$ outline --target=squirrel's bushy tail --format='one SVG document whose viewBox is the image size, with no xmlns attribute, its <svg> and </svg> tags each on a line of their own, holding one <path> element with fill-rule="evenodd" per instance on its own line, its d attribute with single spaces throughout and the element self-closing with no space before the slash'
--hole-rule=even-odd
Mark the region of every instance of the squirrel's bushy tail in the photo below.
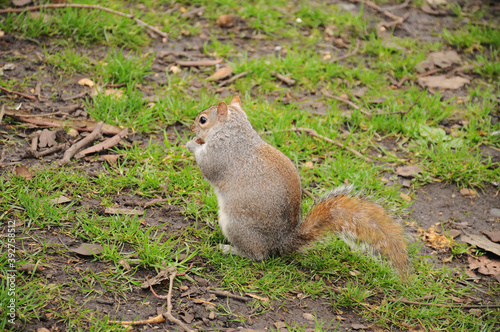
<svg viewBox="0 0 500 332">
<path fill-rule="evenodd" d="M 365 198 L 351 194 L 352 186 L 344 186 L 329 193 L 312 209 L 302 223 L 298 232 L 297 244 L 301 247 L 321 238 L 332 232 L 337 234 L 349 242 L 355 241 L 365 245 L 389 259 L 403 279 L 409 274 L 409 261 L 407 253 L 407 243 L 402 225 L 394 221 L 390 215 L 379 205 Z"/>
</svg>

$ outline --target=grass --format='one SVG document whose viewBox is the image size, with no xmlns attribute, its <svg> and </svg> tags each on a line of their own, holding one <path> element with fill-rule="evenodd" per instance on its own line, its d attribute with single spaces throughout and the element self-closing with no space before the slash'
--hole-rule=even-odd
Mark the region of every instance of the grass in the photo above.
<svg viewBox="0 0 500 332">
<path fill-rule="evenodd" d="M 96 10 L 68 9 L 48 11 L 39 15 L 21 14 L 0 16 L 0 30 L 28 40 L 42 40 L 43 62 L 34 62 L 40 72 L 20 78 L 2 77 L 1 85 L 13 90 L 28 91 L 39 81 L 42 73 L 50 73 L 62 88 L 72 78 L 89 77 L 102 89 L 84 104 L 91 117 L 114 125 L 130 127 L 141 136 L 130 146 L 112 148 L 121 157 L 115 167 L 106 163 L 90 174 L 77 162 L 62 169 L 46 165 L 35 170 L 33 179 L 25 180 L 6 168 L 0 175 L 0 219 L 19 223 L 16 234 L 17 264 L 31 263 L 48 268 L 58 259 L 71 260 L 75 254 L 57 238 L 102 244 L 104 253 L 86 261 L 82 270 L 68 262 L 64 271 L 68 278 L 57 284 L 36 273 L 18 273 L 16 314 L 21 326 L 48 314 L 60 323 L 60 327 L 70 331 L 122 329 L 107 322 L 107 317 L 85 307 L 86 302 L 112 293 L 127 302 L 130 291 L 144 280 L 141 273 L 159 271 L 166 265 L 177 266 L 182 273 L 192 261 L 198 262 L 180 282 L 191 282 L 194 274 L 215 281 L 234 292 L 253 293 L 272 300 L 253 303 L 256 316 L 275 309 L 273 300 L 294 301 L 294 293 L 306 294 L 339 314 L 348 309 L 383 328 L 401 327 L 434 330 L 494 331 L 498 326 L 499 312 L 483 308 L 480 313 L 438 306 L 415 306 L 401 303 L 400 299 L 413 300 L 432 294 L 434 304 L 453 304 L 453 299 L 470 297 L 476 292 L 463 270 L 435 267 L 412 246 L 411 253 L 415 274 L 404 284 L 387 264 L 353 252 L 339 238 L 317 244 L 305 253 L 255 262 L 238 257 L 223 255 L 214 248 L 225 239 L 219 229 L 209 227 L 217 218 L 217 201 L 209 184 L 203 180 L 192 155 L 185 150 L 186 132 L 167 133 L 168 126 L 189 125 L 198 112 L 220 101 L 217 83 L 205 81 L 214 68 L 191 69 L 183 67 L 177 74 L 170 71 L 165 63 L 158 64 L 152 47 L 191 47 L 202 56 L 222 58 L 234 68 L 234 73 L 251 72 L 230 85 L 229 94 L 239 94 L 250 120 L 258 132 L 273 131 L 263 138 L 289 156 L 299 170 L 303 185 L 317 197 L 336 186 L 350 182 L 405 219 L 410 203 L 401 195 L 398 185 L 386 186 L 381 178 L 392 175 L 395 166 L 416 163 L 424 170 L 411 184 L 410 196 L 421 186 L 434 180 L 448 182 L 460 188 L 483 188 L 500 178 L 500 167 L 480 151 L 483 146 L 499 150 L 500 136 L 490 134 L 500 129 L 491 119 L 498 114 L 499 83 L 498 30 L 468 24 L 444 31 L 442 41 L 428 42 L 407 37 L 395 40 L 402 49 L 391 48 L 376 36 L 372 14 L 364 9 L 355 14 L 335 4 L 307 2 L 249 2 L 232 0 L 206 1 L 177 1 L 178 7 L 167 1 L 147 0 L 132 4 L 108 0 L 101 5 L 125 12 L 140 13 L 141 19 L 169 33 L 169 44 L 153 44 L 144 30 L 130 20 Z M 451 48 L 457 49 L 465 63 L 475 64 L 473 82 L 459 98 L 439 91 L 432 95 L 414 84 L 417 74 L 416 66 L 432 52 Z M 180 230 L 169 232 L 169 217 L 150 220 L 144 216 L 103 215 L 104 207 L 115 207 L 120 196 L 144 201 L 162 196 L 166 184 L 170 205 L 181 205 L 187 222 Z M 361 153 L 375 157 L 374 165 L 322 140 L 286 131 L 293 126 L 310 128 L 329 138 L 344 142 Z M 226 13 L 238 13 L 253 36 L 240 43 L 241 32 L 226 31 L 215 26 L 216 18 Z M 343 95 L 375 115 L 370 117 L 320 93 L 321 88 L 336 96 Z M 244 325 L 247 318 L 238 316 L 228 306 L 220 305 L 216 312 Z M 181 14 L 201 5 L 206 7 L 202 18 L 188 19 Z M 9 262 L 3 246 L 0 261 L 1 278 L 5 280 Z M 454 243 L 451 253 L 458 258 L 473 251 L 469 248 Z M 327 61 L 352 50 L 359 43 L 358 53 L 339 63 Z M 289 88 L 272 75 L 273 70 L 297 81 Z M 208 30 L 211 36 L 193 47 L 188 39 Z M 15 148 L 19 142 L 10 136 L 1 141 L 7 151 Z M 73 202 L 57 206 L 48 201 L 63 194 Z M 2 308 L 11 299 L 3 281 L 0 290 Z M 331 47 L 334 38 L 343 38 L 349 49 Z M 323 113 L 314 115 L 308 101 L 320 102 Z M 406 76 L 411 80 L 398 90 L 392 82 Z M 3 60 L 18 63 L 28 61 L 22 56 L 10 55 Z M 320 330 L 329 324 L 316 316 L 315 328 Z M 287 325 L 291 331 L 303 331 L 305 327 L 295 323 Z M 303 202 L 304 213 L 315 203 L 308 197 Z M 494 284 L 488 292 L 493 298 L 500 290 Z M 14 329 L 0 319 L 0 329 Z M 486 12 L 477 12 L 473 18 L 479 21 Z M 407 109 L 407 114 L 386 114 Z M 457 123 L 451 130 L 443 122 Z M 21 126 L 11 120 L 13 131 Z M 362 96 L 354 92 L 365 87 Z M 2 95 L 2 102 L 12 103 Z"/>
</svg>

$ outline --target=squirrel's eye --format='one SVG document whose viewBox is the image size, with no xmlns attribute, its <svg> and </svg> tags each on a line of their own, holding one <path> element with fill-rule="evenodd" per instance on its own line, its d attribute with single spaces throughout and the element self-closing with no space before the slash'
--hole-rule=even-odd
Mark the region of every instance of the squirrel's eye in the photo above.
<svg viewBox="0 0 500 332">
<path fill-rule="evenodd" d="M 207 122 L 207 118 L 204 116 L 203 115 L 200 119 L 200 123 L 203 124 L 205 124 Z"/>
</svg>

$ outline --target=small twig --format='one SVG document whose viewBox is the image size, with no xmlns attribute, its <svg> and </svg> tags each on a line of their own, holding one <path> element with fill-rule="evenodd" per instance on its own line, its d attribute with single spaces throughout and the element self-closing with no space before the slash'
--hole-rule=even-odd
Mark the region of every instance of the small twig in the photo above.
<svg viewBox="0 0 500 332">
<path fill-rule="evenodd" d="M 171 199 L 169 198 L 156 198 L 158 199 L 154 199 L 145 203 L 144 203 L 143 207 L 146 208 L 156 204 L 161 203 L 167 202 Z"/>
<path fill-rule="evenodd" d="M 25 98 L 29 99 L 33 101 L 37 101 L 37 98 L 33 96 L 22 93 L 21 92 L 13 91 L 4 87 L 1 87 L 0 85 L 0 90 L 2 90 L 8 93 L 15 94 L 16 94 Z"/>
<path fill-rule="evenodd" d="M 176 324 L 181 327 L 186 331 L 192 331 L 190 330 L 191 329 L 178 319 L 173 316 L 171 312 L 173 307 L 172 304 L 171 297 L 172 299 L 172 293 L 173 283 L 177 272 L 175 269 L 170 276 L 169 291 L 168 290 L 167 301 L 167 312 L 163 314 L 164 318 L 166 316 L 167 320 L 172 323 Z"/>
<path fill-rule="evenodd" d="M 384 7 L 380 9 L 384 10 L 389 11 L 387 10 L 401 9 L 405 8 L 409 5 L 410 1 L 411 0 L 408 0 L 403 3 L 403 4 L 391 6 L 389 7 Z"/>
<path fill-rule="evenodd" d="M 63 158 L 58 162 L 59 166 L 62 166 L 68 164 L 73 156 L 84 146 L 91 143 L 93 141 L 97 138 L 97 136 L 101 134 L 103 125 L 103 122 L 98 122 L 96 125 L 94 130 L 89 135 L 73 145 L 65 152 Z"/>
<path fill-rule="evenodd" d="M 222 297 L 232 298 L 243 302 L 247 302 L 251 300 L 251 298 L 246 297 L 233 294 L 230 293 L 226 291 L 216 290 L 209 290 L 209 293 Z"/>
<path fill-rule="evenodd" d="M 203 60 L 187 61 L 177 60 L 176 63 L 181 66 L 185 66 L 189 67 L 194 66 L 214 66 L 223 62 L 223 59 L 218 59 L 214 60 Z"/>
<path fill-rule="evenodd" d="M 150 25 L 131 14 L 128 14 L 98 5 L 76 4 L 46 4 L 44 5 L 38 5 L 22 8 L 9 8 L 0 10 L 0 14 L 9 13 L 20 13 L 26 11 L 36 11 L 48 9 L 69 8 L 75 8 L 98 9 L 107 12 L 134 20 L 137 24 L 142 26 L 152 31 L 165 38 L 167 38 L 168 34 Z"/>
<path fill-rule="evenodd" d="M 1 124 L 3 117 L 5 113 L 5 105 L 2 105 L 0 112 L 0 124 Z"/>
<path fill-rule="evenodd" d="M 167 312 L 162 315 L 170 322 L 176 324 L 181 327 L 186 331 L 190 332 L 191 331 L 188 326 L 187 326 L 179 320 L 174 317 L 171 312 L 173 308 L 171 299 L 172 297 L 173 282 L 177 274 L 177 270 L 174 268 L 172 272 L 169 277 L 169 290 L 167 296 L 158 295 L 154 290 L 148 278 L 145 279 L 150 289 L 154 295 L 156 297 L 163 300 L 167 300 Z M 184 275 L 193 265 L 192 263 L 189 268 L 180 275 Z"/>
<path fill-rule="evenodd" d="M 400 302 L 405 304 L 409 304 L 425 306 L 445 307 L 454 308 L 464 309 L 485 308 L 500 308 L 500 305 L 495 304 L 487 305 L 489 304 L 483 305 L 460 305 L 446 304 L 434 303 L 422 302 L 412 301 L 402 298 L 398 299 L 394 299 L 388 301 L 395 302 Z"/>
<path fill-rule="evenodd" d="M 400 25 L 401 24 L 403 23 L 404 19 L 390 12 L 386 9 L 384 9 L 372 2 L 367 0 L 350 0 L 348 1 L 359 3 L 363 3 L 368 7 L 380 13 L 394 21 L 398 21 Z"/>
<path fill-rule="evenodd" d="M 408 78 L 405 74 L 401 79 L 396 85 L 398 89 L 402 87 L 402 86 L 408 79 Z"/>
<path fill-rule="evenodd" d="M 358 106 L 352 102 L 346 99 L 329 94 L 326 90 L 322 89 L 321 91 L 325 97 L 331 98 L 342 102 L 345 103 L 358 110 L 370 118 L 372 117 L 372 113 L 369 112 Z"/>
<path fill-rule="evenodd" d="M 115 324 L 121 324 L 126 326 L 135 325 L 139 325 L 154 324 L 161 323 L 165 321 L 165 319 L 161 313 L 160 315 L 153 317 L 150 318 L 146 320 L 130 321 L 122 321 L 108 320 L 108 323 Z"/>
<path fill-rule="evenodd" d="M 48 149 L 40 152 L 35 152 L 34 156 L 37 158 L 56 152 L 63 149 L 68 145 L 66 144 L 59 144 Z"/>
<path fill-rule="evenodd" d="M 309 128 L 297 127 L 296 127 L 288 129 L 280 130 L 277 132 L 285 132 L 289 131 L 298 132 L 303 132 L 309 134 L 310 136 L 317 137 L 348 151 L 359 157 L 363 158 L 366 162 L 372 162 L 372 159 L 363 155 L 357 151 L 337 141 L 331 139 L 319 134 L 314 130 Z M 261 133 L 262 134 L 271 134 L 274 132 L 272 131 L 268 131 Z"/>
<path fill-rule="evenodd" d="M 373 115 L 385 115 L 402 114 L 406 114 L 410 112 L 420 99 L 422 95 L 422 92 L 417 99 L 412 103 L 408 109 L 404 110 L 396 111 L 392 112 L 388 112 L 376 113 Z"/>
<path fill-rule="evenodd" d="M 88 93 L 88 91 L 84 91 L 84 92 L 71 96 L 63 98 L 61 99 L 64 101 L 68 101 L 81 98 L 85 97 Z"/>
<path fill-rule="evenodd" d="M 121 132 L 114 136 L 100 143 L 88 148 L 83 150 L 75 155 L 75 159 L 80 159 L 84 157 L 85 155 L 97 152 L 108 149 L 114 146 L 120 142 L 120 140 L 128 134 L 128 128 L 124 128 Z"/>
<path fill-rule="evenodd" d="M 126 86 L 126 83 L 120 83 L 118 84 L 108 84 L 107 83 L 106 88 L 118 88 Z"/>
<path fill-rule="evenodd" d="M 359 45 L 360 43 L 361 42 L 357 41 L 356 45 L 353 51 L 349 53 L 339 57 L 335 58 L 329 61 L 332 63 L 338 62 L 339 61 L 344 60 L 356 54 L 359 49 Z"/>
<path fill-rule="evenodd" d="M 285 83 L 290 86 L 294 85 L 296 82 L 297 81 L 293 79 L 280 74 L 276 72 L 271 72 L 271 75 L 277 78 L 281 81 Z"/>
<path fill-rule="evenodd" d="M 39 114 L 23 115 L 21 116 L 26 118 L 33 117 L 48 117 L 56 115 L 64 115 L 68 116 L 68 114 L 64 112 L 58 111 L 59 112 L 47 113 Z"/>
<path fill-rule="evenodd" d="M 250 73 L 250 71 L 246 71 L 231 77 L 231 78 L 224 81 L 220 82 L 218 86 L 221 87 L 222 87 L 233 82 L 234 81 Z"/>
</svg>

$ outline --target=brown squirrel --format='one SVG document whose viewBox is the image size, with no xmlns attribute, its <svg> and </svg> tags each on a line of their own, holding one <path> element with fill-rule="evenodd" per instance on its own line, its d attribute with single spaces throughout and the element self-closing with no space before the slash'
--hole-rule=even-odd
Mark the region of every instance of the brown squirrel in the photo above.
<svg viewBox="0 0 500 332">
<path fill-rule="evenodd" d="M 199 113 L 190 128 L 197 135 L 186 145 L 188 150 L 194 154 L 198 165 L 203 175 L 215 189 L 219 208 L 219 225 L 232 247 L 222 246 L 225 250 L 253 260 L 262 260 L 271 255 L 281 255 L 298 250 L 329 233 L 335 233 L 347 240 L 356 240 L 388 258 L 403 278 L 409 272 L 409 261 L 406 249 L 406 241 L 403 227 L 394 221 L 382 207 L 371 201 L 352 193 L 352 187 L 346 186 L 337 189 L 324 196 L 318 204 L 314 206 L 305 219 L 301 223 L 301 184 L 298 172 L 289 158 L 272 146 L 264 142 L 252 126 L 242 108 L 240 98 L 236 95 L 228 105 L 222 102 Z"/>
</svg>

